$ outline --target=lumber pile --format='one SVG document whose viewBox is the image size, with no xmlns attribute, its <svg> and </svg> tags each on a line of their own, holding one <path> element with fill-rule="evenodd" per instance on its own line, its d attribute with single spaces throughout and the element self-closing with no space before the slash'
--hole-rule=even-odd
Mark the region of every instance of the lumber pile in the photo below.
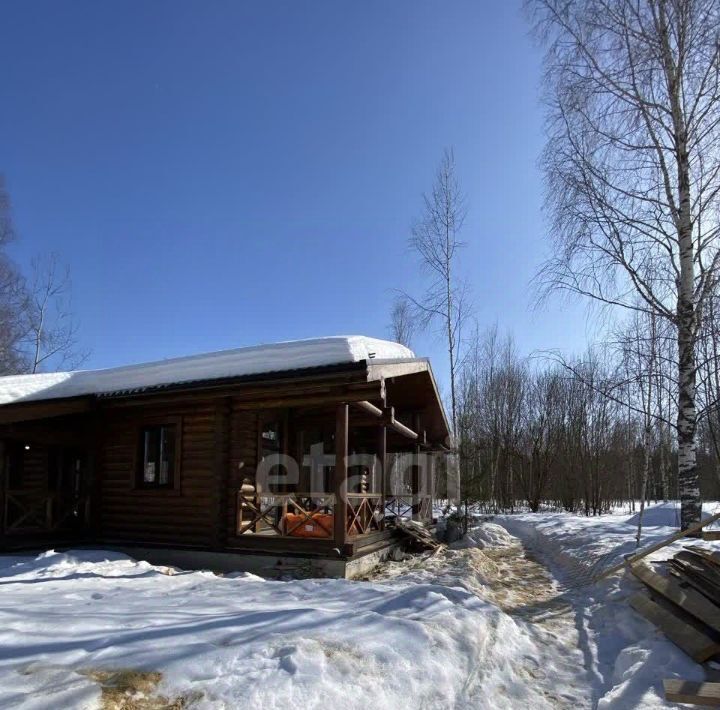
<svg viewBox="0 0 720 710">
<path fill-rule="evenodd" d="M 631 573 L 644 584 L 650 593 L 650 597 L 640 594 L 634 596 L 630 601 L 631 606 L 660 629 L 672 641 L 699 664 L 720 655 L 720 560 L 715 553 L 710 553 L 700 548 L 688 548 L 676 554 L 668 563 L 668 575 L 663 575 L 656 571 L 648 564 L 642 561 L 630 565 Z"/>
<path fill-rule="evenodd" d="M 669 561 L 669 565 L 671 574 L 687 583 L 716 604 L 720 604 L 720 562 L 713 556 L 717 553 L 709 553 L 700 548 L 690 548 L 679 553 Z"/>
<path fill-rule="evenodd" d="M 700 535 L 702 536 L 711 534 L 703 529 L 720 520 L 720 513 L 716 513 L 710 517 L 672 535 L 650 546 L 637 551 L 633 554 L 626 557 L 623 561 L 612 566 L 602 571 L 598 574 L 594 576 L 593 580 L 597 582 L 625 569 L 626 566 L 633 564 L 653 553 L 683 538 L 693 535 Z"/>
<path fill-rule="evenodd" d="M 412 552 L 420 552 L 430 550 L 437 550 L 441 545 L 428 528 L 421 524 L 413 521 L 400 518 L 395 518 L 391 524 L 395 531 L 396 535 L 403 540 L 408 550 Z"/>
<path fill-rule="evenodd" d="M 663 681 L 666 701 L 680 703 L 685 703 L 709 707 L 712 706 L 720 706 L 720 683 L 696 682 L 679 679 L 667 679 Z"/>
</svg>

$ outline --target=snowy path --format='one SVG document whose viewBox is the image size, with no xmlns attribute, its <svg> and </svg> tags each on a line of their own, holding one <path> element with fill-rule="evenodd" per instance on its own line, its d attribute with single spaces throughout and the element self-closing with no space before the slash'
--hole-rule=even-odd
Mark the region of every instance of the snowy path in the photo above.
<svg viewBox="0 0 720 710">
<path fill-rule="evenodd" d="M 629 574 L 616 574 L 597 583 L 592 582 L 592 574 L 621 560 L 623 555 L 635 551 L 637 516 L 628 511 L 590 518 L 568 513 L 521 514 L 495 517 L 492 523 L 499 523 L 519 539 L 550 569 L 563 593 L 562 597 L 574 610 L 577 643 L 583 657 L 584 676 L 592 693 L 592 706 L 602 710 L 656 709 L 678 707 L 665 701 L 662 686 L 663 678 L 705 679 L 704 670 L 676 647 L 656 628 L 631 609 L 628 598 L 643 589 L 642 584 Z M 643 545 L 650 545 L 675 533 L 676 503 L 652 505 L 646 512 Z M 665 560 L 685 544 L 713 546 L 709 543 L 693 540 L 679 542 L 652 555 L 648 560 Z"/>
<path fill-rule="evenodd" d="M 515 645 L 520 638 L 529 642 L 532 653 L 514 653 L 510 659 L 517 682 L 524 684 L 528 697 L 532 697 L 532 707 L 571 708 L 593 708 L 593 684 L 584 669 L 591 650 L 582 648 L 588 641 L 586 636 L 578 631 L 577 613 L 571 601 L 572 596 L 531 553 L 518 538 L 511 536 L 497 525 L 484 525 L 482 529 L 473 531 L 465 549 L 446 549 L 428 558 L 417 560 L 408 567 L 408 563 L 389 565 L 373 579 L 406 579 L 420 583 L 432 580 L 444 584 L 460 584 L 513 620 L 515 637 L 499 632 L 493 622 L 485 628 L 481 650 L 474 660 L 464 687 L 463 700 L 458 706 L 476 708 L 507 707 L 508 699 L 503 697 L 504 689 L 501 684 L 493 697 L 486 692 L 488 681 L 497 672 L 496 659 L 507 657 L 506 649 Z"/>
</svg>

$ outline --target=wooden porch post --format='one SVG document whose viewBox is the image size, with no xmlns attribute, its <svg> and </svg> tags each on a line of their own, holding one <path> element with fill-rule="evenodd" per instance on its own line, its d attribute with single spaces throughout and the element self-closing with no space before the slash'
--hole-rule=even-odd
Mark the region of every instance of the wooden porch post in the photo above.
<svg viewBox="0 0 720 710">
<path fill-rule="evenodd" d="M 421 488 L 420 473 L 421 469 L 420 464 L 420 447 L 417 443 L 413 448 L 413 457 L 414 459 L 411 471 L 412 512 L 412 520 L 421 520 L 421 503 L 420 492 Z"/>
<path fill-rule="evenodd" d="M 334 470 L 333 491 L 335 497 L 334 510 L 334 538 L 336 545 L 342 553 L 347 540 L 347 466 L 349 423 L 349 407 L 347 403 L 338 404 L 336 413 L 335 455 L 336 457 Z"/>
<path fill-rule="evenodd" d="M 214 548 L 219 549 L 225 546 L 227 539 L 230 510 L 228 503 L 228 498 L 231 494 L 229 485 L 230 467 L 230 454 L 232 431 L 232 398 L 225 397 L 215 403 L 213 443 L 214 448 L 213 477 L 214 484 L 211 529 L 211 543 Z M 236 509 L 237 503 L 233 497 L 232 504 Z"/>
<path fill-rule="evenodd" d="M 427 483 L 428 488 L 427 493 L 429 500 L 430 518 L 433 519 L 433 508 L 435 485 L 435 467 L 436 463 L 435 459 L 435 455 L 431 453 L 432 454 L 428 454 L 428 469 L 427 476 L 428 480 Z"/>
<path fill-rule="evenodd" d="M 0 538 L 4 543 L 6 526 L 7 498 L 7 481 L 6 458 L 5 452 L 6 448 L 5 440 L 0 440 L 0 534 Z M 4 544 L 2 544 L 0 549 L 4 549 Z"/>
<path fill-rule="evenodd" d="M 421 494 L 422 488 L 420 458 L 421 449 L 419 442 L 413 445 L 414 464 L 412 468 L 412 477 L 411 481 L 412 497 L 412 520 L 422 520 L 422 507 Z M 416 412 L 413 416 L 413 425 L 416 432 L 420 432 L 420 415 Z"/>
<path fill-rule="evenodd" d="M 377 456 L 380 468 L 379 484 L 380 490 L 380 509 L 382 516 L 380 527 L 384 530 L 385 504 L 386 478 L 387 452 L 387 444 L 386 427 L 383 425 L 378 428 Z"/>
</svg>

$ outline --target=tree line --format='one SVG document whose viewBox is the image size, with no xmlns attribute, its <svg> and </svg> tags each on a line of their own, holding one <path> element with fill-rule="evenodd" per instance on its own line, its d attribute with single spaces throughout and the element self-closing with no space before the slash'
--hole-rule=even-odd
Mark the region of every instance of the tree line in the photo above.
<svg viewBox="0 0 720 710">
<path fill-rule="evenodd" d="M 677 441 L 673 431 L 672 413 L 677 402 L 677 388 L 673 380 L 672 336 L 634 322 L 621 336 L 568 361 L 550 352 L 523 358 L 510 336 L 502 336 L 496 326 L 481 334 L 474 334 L 460 370 L 459 383 L 457 444 L 464 497 L 491 510 L 512 510 L 520 506 L 536 511 L 546 507 L 594 515 L 605 513 L 621 503 L 651 500 L 676 500 L 679 496 Z M 720 362 L 715 355 L 702 363 L 702 404 L 698 427 L 698 466 L 703 499 L 720 500 L 720 467 L 718 389 Z M 711 329 L 702 344 L 715 354 L 720 349 L 719 329 Z"/>
</svg>

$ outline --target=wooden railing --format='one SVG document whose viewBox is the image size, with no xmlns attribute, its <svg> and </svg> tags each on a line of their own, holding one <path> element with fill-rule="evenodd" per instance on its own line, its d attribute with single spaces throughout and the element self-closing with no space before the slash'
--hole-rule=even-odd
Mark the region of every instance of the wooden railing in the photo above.
<svg viewBox="0 0 720 710">
<path fill-rule="evenodd" d="M 250 534 L 271 535 L 285 537 L 319 539 L 333 539 L 333 515 L 335 499 L 334 494 L 318 493 L 265 494 L 252 497 L 243 494 L 239 491 L 237 495 L 237 535 Z"/>
<path fill-rule="evenodd" d="M 397 495 L 387 494 L 385 502 L 385 517 L 390 518 L 405 518 L 426 521 L 432 518 L 432 497 L 425 495 L 399 494 Z"/>
<path fill-rule="evenodd" d="M 411 494 L 405 495 L 387 495 L 385 502 L 385 516 L 390 517 L 409 518 L 412 516 L 413 506 L 413 498 Z"/>
<path fill-rule="evenodd" d="M 37 532 L 53 532 L 65 527 L 69 527 L 72 522 L 87 524 L 89 520 L 89 513 L 90 498 L 86 495 L 77 497 L 54 493 L 45 494 L 31 491 L 7 491 L 4 495 L 4 533 Z"/>
<path fill-rule="evenodd" d="M 348 494 L 347 499 L 348 514 L 347 529 L 349 535 L 354 536 L 382 530 L 384 517 L 382 507 L 382 495 L 373 493 L 363 493 L 359 494 Z"/>
<path fill-rule="evenodd" d="M 236 505 L 236 535 L 255 535 L 303 539 L 334 539 L 334 527 L 335 495 L 327 493 L 284 493 L 249 496 L 238 490 Z M 410 518 L 424 521 L 431 518 L 431 497 L 406 494 L 384 497 L 378 493 L 349 493 L 346 497 L 347 509 L 346 530 L 349 537 L 354 537 L 383 530 L 386 517 Z"/>
</svg>

